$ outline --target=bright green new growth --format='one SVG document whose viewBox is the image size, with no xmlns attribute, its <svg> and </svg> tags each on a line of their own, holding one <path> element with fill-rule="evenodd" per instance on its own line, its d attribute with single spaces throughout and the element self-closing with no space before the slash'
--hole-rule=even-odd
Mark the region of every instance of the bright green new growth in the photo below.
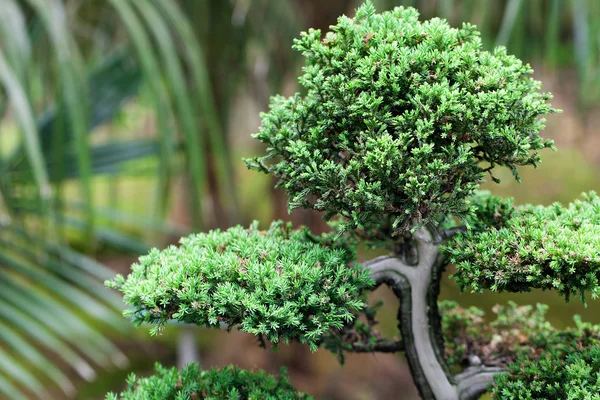
<svg viewBox="0 0 600 400">
<path fill-rule="evenodd" d="M 326 212 L 326 219 L 338 215 L 347 223 L 346 227 L 377 231 L 376 237 L 387 237 L 405 232 L 414 221 L 424 224 L 444 215 L 466 216 L 469 212 L 468 199 L 484 177 L 495 166 L 508 166 L 517 177 L 516 166 L 535 165 L 540 160 L 536 150 L 552 146 L 551 142 L 542 140 L 538 134 L 545 124 L 539 117 L 554 110 L 545 102 L 552 96 L 538 91 L 541 84 L 530 77 L 532 69 L 500 47 L 491 52 L 483 51 L 479 34 L 474 26 L 465 23 L 461 29 L 451 28 L 445 20 L 436 18 L 420 23 L 416 9 L 399 7 L 392 11 L 376 14 L 371 2 L 358 9 L 355 19 L 341 17 L 324 38 L 319 30 L 310 30 L 295 41 L 295 49 L 302 52 L 307 61 L 300 81 L 306 93 L 288 98 L 273 96 L 270 112 L 262 114 L 262 125 L 255 137 L 267 145 L 267 155 L 247 161 L 250 168 L 275 175 L 290 197 L 289 208 L 306 207 Z"/>
<path fill-rule="evenodd" d="M 308 400 L 313 398 L 302 393 L 297 392 L 291 385 L 286 375 L 286 370 L 282 367 L 279 378 L 269 375 L 263 371 L 251 372 L 231 366 L 203 371 L 195 364 L 191 364 L 179 371 L 175 368 L 166 368 L 157 363 L 155 364 L 156 374 L 145 378 L 138 378 L 132 374 L 127 381 L 128 388 L 120 394 L 111 393 L 106 396 L 106 400 L 178 400 L 182 399 L 225 400 L 248 400 L 252 399 L 277 400 L 281 399 L 298 400 L 303 399 Z"/>
<path fill-rule="evenodd" d="M 322 335 L 334 327 L 338 329 L 353 318 L 353 313 L 363 308 L 362 292 L 373 284 L 368 272 L 353 265 L 354 253 L 348 248 L 326 247 L 325 240 L 312 236 L 305 231 L 293 231 L 290 224 L 276 222 L 266 231 L 259 231 L 256 224 L 248 229 L 238 226 L 225 231 L 212 231 L 183 238 L 179 247 L 173 246 L 161 251 L 155 249 L 139 259 L 139 263 L 132 266 L 132 272 L 126 279 L 120 276 L 108 284 L 124 293 L 124 301 L 134 308 L 124 313 L 137 325 L 146 322 L 157 324 L 152 333 L 157 333 L 169 319 L 208 327 L 239 326 L 240 330 L 258 335 L 274 343 L 296 339 L 315 350 Z"/>
<path fill-rule="evenodd" d="M 551 289 L 556 290 L 568 300 L 571 293 L 580 293 L 583 300 L 586 293 L 591 293 L 592 298 L 597 298 L 600 293 L 600 198 L 592 191 L 565 207 L 558 203 L 546 207 L 529 205 L 513 208 L 510 200 L 502 200 L 494 196 L 482 200 L 478 205 L 479 209 L 471 221 L 476 228 L 459 235 L 445 247 L 451 262 L 456 264 L 458 270 L 453 276 L 463 291 L 468 288 L 477 293 L 487 289 L 498 291 L 528 291 L 532 288 Z"/>
</svg>

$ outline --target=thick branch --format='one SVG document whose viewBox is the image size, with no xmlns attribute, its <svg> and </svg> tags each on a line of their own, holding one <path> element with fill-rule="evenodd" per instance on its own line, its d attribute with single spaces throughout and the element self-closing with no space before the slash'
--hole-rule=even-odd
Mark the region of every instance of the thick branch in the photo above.
<svg viewBox="0 0 600 400">
<path fill-rule="evenodd" d="M 459 227 L 455 227 L 444 230 L 441 233 L 442 238 L 445 240 L 450 239 L 455 235 L 458 233 L 466 232 L 467 228 L 464 226 L 457 226 Z"/>
<path fill-rule="evenodd" d="M 410 328 L 414 337 L 414 345 L 416 352 L 416 357 L 410 357 L 408 352 L 409 363 L 419 363 L 430 388 L 433 393 L 433 397 L 423 397 L 440 400 L 456 400 L 456 390 L 449 380 L 444 367 L 443 350 L 439 348 L 438 341 L 432 333 L 431 308 L 437 309 L 437 299 L 431 304 L 430 292 L 432 285 L 436 286 L 436 280 L 441 273 L 439 269 L 442 262 L 439 252 L 439 244 L 435 243 L 433 235 L 425 228 L 421 228 L 414 234 L 419 255 L 419 263 L 415 271 L 417 271 L 409 281 L 411 289 L 412 314 L 410 327 L 404 327 L 402 335 L 405 329 Z"/>
<path fill-rule="evenodd" d="M 364 267 L 370 269 L 372 277 L 380 283 L 388 283 L 400 300 L 400 308 L 398 314 L 399 327 L 404 341 L 406 354 L 411 371 L 418 389 L 424 399 L 453 400 L 457 399 L 456 389 L 451 383 L 445 371 L 442 351 L 438 338 L 432 332 L 432 326 L 431 315 L 438 315 L 429 311 L 432 307 L 431 302 L 433 297 L 433 307 L 437 310 L 437 291 L 432 295 L 431 287 L 437 287 L 438 277 L 441 273 L 441 260 L 439 256 L 439 244 L 435 243 L 433 236 L 426 228 L 421 228 L 413 235 L 418 255 L 418 264 L 414 266 L 408 266 L 397 257 L 380 257 L 364 264 Z M 434 322 L 434 329 L 438 324 Z"/>
<path fill-rule="evenodd" d="M 364 263 L 363 262 L 363 267 L 369 269 L 372 277 L 378 284 L 392 281 L 396 284 L 401 277 L 409 278 L 414 275 L 415 267 L 409 266 L 403 263 L 401 259 L 395 256 L 380 256 Z"/>
<path fill-rule="evenodd" d="M 457 389 L 460 400 L 475 400 L 477 399 L 488 390 L 489 386 L 494 380 L 494 376 L 499 373 L 505 370 L 502 368 L 478 366 L 476 367 L 470 367 L 455 377 L 457 384 Z"/>
<path fill-rule="evenodd" d="M 426 228 L 422 228 L 413 235 L 419 261 L 417 265 L 411 266 L 403 262 L 401 258 L 393 256 L 378 257 L 362 265 L 369 269 L 373 278 L 380 284 L 385 283 L 389 285 L 400 300 L 400 308 L 398 312 L 399 325 L 408 362 L 417 387 L 423 399 L 446 400 L 474 400 L 487 390 L 495 375 L 503 369 L 482 366 L 472 367 L 455 377 L 454 381 L 450 381 L 444 358 L 441 325 L 437 305 L 440 281 L 446 261 L 439 251 L 438 236 L 429 232 Z M 458 228 L 440 232 L 441 236 L 447 238 L 463 229 Z"/>
<path fill-rule="evenodd" d="M 440 252 L 431 270 L 431 280 L 429 284 L 427 295 L 427 302 L 430 334 L 433 341 L 433 349 L 438 359 L 447 376 L 452 376 L 446 362 L 444 338 L 442 327 L 442 319 L 439 310 L 438 301 L 442 277 L 446 266 L 445 257 Z"/>
</svg>

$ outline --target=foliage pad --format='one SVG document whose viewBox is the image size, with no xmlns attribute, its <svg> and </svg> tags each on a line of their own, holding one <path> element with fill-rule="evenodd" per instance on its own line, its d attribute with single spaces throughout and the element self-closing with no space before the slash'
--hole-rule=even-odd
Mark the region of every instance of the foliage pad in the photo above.
<svg viewBox="0 0 600 400">
<path fill-rule="evenodd" d="M 311 397 L 296 391 L 291 385 L 283 368 L 278 378 L 261 371 L 255 373 L 231 366 L 203 371 L 195 364 L 190 364 L 179 372 L 176 368 L 166 368 L 157 363 L 155 367 L 156 375 L 144 378 L 138 378 L 132 374 L 127 381 L 128 386 L 127 390 L 117 395 L 112 393 L 106 396 L 106 400 L 166 400 L 189 399 L 236 400 L 257 399 L 272 400 L 287 399 L 291 400 L 300 399 L 311 399 Z"/>
<path fill-rule="evenodd" d="M 493 391 L 493 397 L 497 399 L 510 400 L 532 399 L 600 400 L 600 346 L 596 345 L 588 348 L 571 347 L 568 351 L 551 349 L 542 357 L 538 360 L 522 359 L 509 367 L 509 372 L 505 374 L 500 374 L 495 377 L 496 386 Z"/>
<path fill-rule="evenodd" d="M 256 224 L 248 229 L 239 226 L 228 230 L 197 234 L 181 239 L 181 247 L 172 246 L 162 251 L 154 249 L 132 266 L 132 272 L 126 279 L 120 276 L 107 284 L 124 292 L 124 300 L 134 308 L 124 313 L 137 325 L 143 322 L 158 323 L 152 332 L 157 333 L 167 320 L 173 319 L 183 322 L 214 327 L 239 325 L 239 329 L 264 337 L 274 343 L 296 339 L 309 344 L 314 351 L 322 335 L 331 329 L 338 329 L 353 318 L 353 311 L 362 310 L 361 292 L 373 284 L 367 271 L 353 265 L 354 252 L 344 246 L 337 248 L 305 231 L 293 231 L 290 224 L 276 222 L 266 231 L 258 231 Z"/>
<path fill-rule="evenodd" d="M 324 211 L 327 218 L 342 215 L 347 228 L 378 232 L 376 238 L 404 233 L 415 220 L 421 223 L 434 222 L 437 217 L 449 214 L 463 216 L 469 213 L 469 198 L 489 170 L 496 165 L 510 167 L 517 178 L 516 166 L 534 165 L 540 160 L 536 150 L 553 146 L 538 135 L 544 124 L 540 116 L 553 111 L 547 102 L 549 94 L 539 92 L 540 83 L 530 78 L 532 69 L 500 47 L 491 52 L 483 51 L 479 33 L 474 26 L 465 23 L 460 30 L 450 27 L 446 21 L 436 18 L 420 23 L 417 9 L 397 7 L 393 11 L 376 14 L 371 2 L 366 2 L 352 19 L 343 16 L 324 38 L 319 30 L 311 29 L 295 42 L 294 48 L 304 55 L 306 62 L 300 82 L 306 94 L 286 98 L 278 96 L 272 98 L 269 112 L 262 114 L 262 125 L 255 137 L 267 145 L 267 155 L 247 161 L 250 168 L 275 175 L 290 197 L 289 208 L 304 207 Z"/>
<path fill-rule="evenodd" d="M 462 290 L 469 288 L 478 293 L 486 289 L 497 291 L 528 291 L 532 288 L 555 289 L 568 300 L 571 293 L 580 293 L 582 298 L 588 291 L 595 300 L 600 293 L 600 198 L 592 191 L 565 207 L 558 203 L 546 207 L 528 205 L 520 207 L 512 207 L 511 202 L 489 195 L 478 203 L 479 209 L 471 223 L 476 228 L 456 236 L 444 249 L 458 269 L 454 276 Z M 489 222 L 481 225 L 485 218 Z"/>
</svg>

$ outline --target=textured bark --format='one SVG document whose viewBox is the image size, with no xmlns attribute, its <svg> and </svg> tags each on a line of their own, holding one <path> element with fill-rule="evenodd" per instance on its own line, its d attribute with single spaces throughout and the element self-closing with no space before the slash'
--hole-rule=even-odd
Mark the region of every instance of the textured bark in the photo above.
<svg viewBox="0 0 600 400">
<path fill-rule="evenodd" d="M 418 263 L 411 265 L 413 260 L 406 261 L 398 256 L 385 256 L 376 258 L 362 265 L 369 269 L 372 277 L 380 284 L 384 283 L 390 286 L 400 301 L 398 320 L 407 359 L 415 383 L 422 398 L 429 400 L 473 400 L 479 398 L 486 390 L 494 375 L 502 369 L 482 367 L 473 367 L 452 378 L 444 359 L 444 345 L 441 326 L 441 318 L 439 314 L 437 302 L 440 288 L 440 283 L 446 263 L 439 251 L 439 241 L 428 229 L 422 228 L 413 235 Z"/>
<path fill-rule="evenodd" d="M 471 367 L 456 376 L 458 398 L 462 400 L 473 400 L 477 399 L 487 391 L 489 384 L 493 382 L 495 375 L 504 371 L 504 368 L 496 368 L 482 366 L 478 367 Z"/>
</svg>

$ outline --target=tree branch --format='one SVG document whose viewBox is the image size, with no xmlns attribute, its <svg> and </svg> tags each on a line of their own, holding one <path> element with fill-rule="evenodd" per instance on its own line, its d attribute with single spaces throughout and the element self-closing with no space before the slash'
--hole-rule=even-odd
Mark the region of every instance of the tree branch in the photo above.
<svg viewBox="0 0 600 400">
<path fill-rule="evenodd" d="M 439 293 L 439 285 L 445 264 L 445 258 L 439 253 L 440 236 L 446 239 L 465 229 L 463 226 L 433 233 L 424 227 L 413 234 L 415 248 L 418 255 L 418 264 L 414 266 L 407 265 L 399 256 L 383 256 L 364 263 L 363 267 L 369 269 L 372 277 L 380 284 L 385 283 L 389 285 L 400 300 L 398 319 L 403 342 L 401 347 L 397 344 L 382 341 L 378 344 L 381 349 L 389 349 L 395 352 L 404 349 L 413 377 L 423 399 L 448 400 L 474 400 L 487 390 L 495 375 L 504 369 L 481 366 L 473 366 L 456 376 L 454 382 L 449 379 L 450 374 L 447 369 L 444 358 L 440 319 L 437 309 L 437 300 Z M 362 352 L 373 351 L 386 351 L 374 349 L 378 346 L 355 343 L 352 351 Z"/>
<path fill-rule="evenodd" d="M 458 233 L 466 232 L 467 228 L 464 226 L 457 226 L 459 227 L 455 227 L 443 230 L 441 233 L 442 238 L 445 240 L 450 239 L 455 235 Z"/>
<path fill-rule="evenodd" d="M 493 383 L 495 375 L 505 371 L 505 369 L 496 367 L 476 366 L 468 368 L 461 373 L 455 376 L 457 384 L 457 388 L 459 399 L 464 400 L 475 400 L 477 399 L 488 390 L 490 384 Z"/>
<path fill-rule="evenodd" d="M 435 237 L 427 228 L 423 227 L 413 233 L 414 245 L 418 255 L 418 264 L 414 266 L 407 266 L 399 257 L 379 257 L 362 265 L 370 270 L 372 277 L 379 283 L 385 283 L 389 285 L 400 300 L 400 307 L 398 313 L 399 326 L 405 346 L 407 359 L 416 384 L 422 397 L 426 399 L 449 400 L 457 400 L 456 387 L 452 385 L 446 372 L 443 356 L 443 352 L 436 334 L 432 331 L 439 325 L 436 318 L 431 317 L 437 315 L 437 291 L 431 291 L 431 286 L 438 287 L 437 283 L 441 274 L 443 261 L 440 256 L 439 249 L 439 244 L 434 241 Z"/>
<path fill-rule="evenodd" d="M 397 256 L 381 256 L 363 263 L 362 266 L 370 270 L 371 276 L 379 284 L 387 282 L 391 279 L 392 281 L 397 282 L 399 278 L 398 274 L 408 279 L 415 274 L 415 267 L 407 265 Z"/>
<path fill-rule="evenodd" d="M 394 353 L 405 350 L 404 342 L 402 340 L 398 340 L 380 339 L 374 344 L 359 342 L 352 343 L 351 348 L 347 350 L 358 353 L 378 352 L 389 353 Z"/>
</svg>

